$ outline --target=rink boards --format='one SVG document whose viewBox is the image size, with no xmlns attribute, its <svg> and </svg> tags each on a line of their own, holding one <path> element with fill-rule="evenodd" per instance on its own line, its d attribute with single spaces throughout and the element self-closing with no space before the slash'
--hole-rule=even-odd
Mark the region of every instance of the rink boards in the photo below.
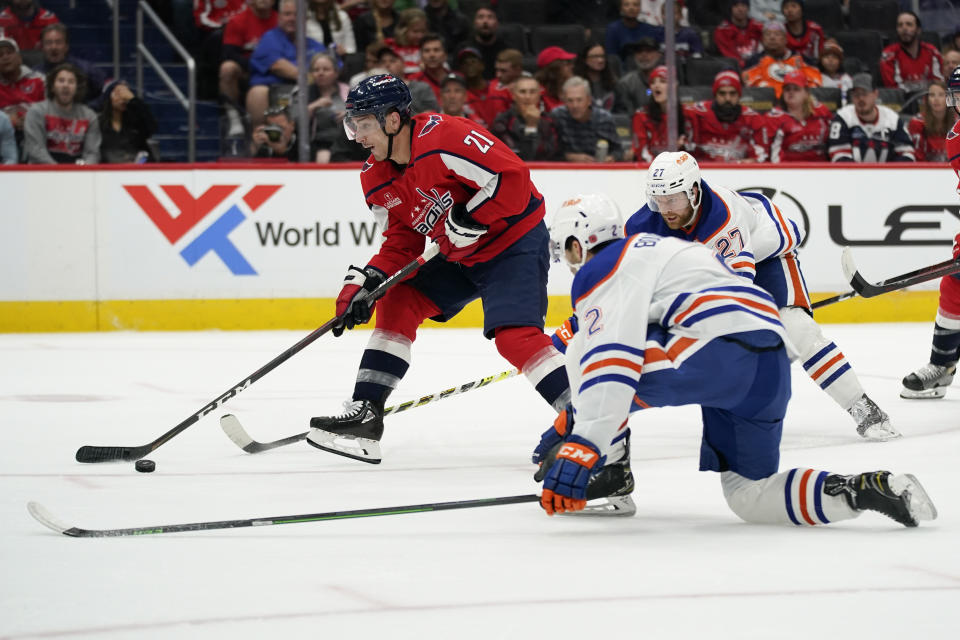
<svg viewBox="0 0 960 640">
<path fill-rule="evenodd" d="M 330 318 L 347 264 L 363 265 L 376 250 L 381 233 L 362 200 L 358 165 L 335 168 L 281 165 L 172 165 L 145 170 L 69 167 L 52 170 L 32 167 L 0 170 L 0 209 L 5 228 L 0 240 L 0 331 L 47 331 L 313 328 Z M 768 194 L 783 213 L 803 224 L 808 233 L 799 257 L 814 300 L 847 289 L 840 266 L 841 246 L 849 245 L 865 277 L 877 281 L 948 258 L 952 237 L 960 231 L 960 204 L 954 174 L 940 164 L 841 167 L 828 165 L 705 167 L 706 182 Z M 616 199 L 626 217 L 644 204 L 644 170 L 634 165 L 595 169 L 588 165 L 548 164 L 533 166 L 533 178 L 547 200 L 547 221 L 562 201 L 575 193 L 603 192 Z M 835 304 L 817 313 L 823 322 L 924 321 L 934 318 L 936 282 L 905 292 Z M 569 311 L 569 274 L 556 264 L 551 268 L 549 326 L 558 324 Z M 451 326 L 481 326 L 479 305 L 470 305 Z"/>
</svg>

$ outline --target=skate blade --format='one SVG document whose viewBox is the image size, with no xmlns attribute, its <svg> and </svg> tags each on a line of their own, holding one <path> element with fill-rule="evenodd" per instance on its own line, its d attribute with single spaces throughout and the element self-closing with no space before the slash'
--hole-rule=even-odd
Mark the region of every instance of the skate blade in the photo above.
<svg viewBox="0 0 960 640">
<path fill-rule="evenodd" d="M 597 499 L 588 503 L 584 509 L 573 512 L 566 512 L 555 514 L 562 516 L 578 517 L 589 516 L 612 517 L 628 517 L 633 516 L 636 512 L 636 507 L 630 495 L 624 496 L 611 496 Z"/>
<path fill-rule="evenodd" d="M 359 437 L 353 438 L 315 428 L 312 428 L 305 441 L 310 445 L 322 450 L 356 460 L 372 464 L 379 464 L 382 460 L 382 453 L 379 441 Z"/>
<path fill-rule="evenodd" d="M 891 489 L 899 495 L 905 495 L 909 512 L 918 521 L 926 521 L 935 520 L 938 515 L 937 510 L 929 496 L 917 478 L 911 474 L 901 474 L 893 477 L 890 482 Z"/>
<path fill-rule="evenodd" d="M 901 438 L 902 434 L 893 427 L 888 422 L 870 426 L 862 431 L 858 430 L 858 434 L 866 440 L 877 442 L 883 442 Z"/>
<path fill-rule="evenodd" d="M 908 399 L 939 399 L 944 397 L 947 390 L 947 386 L 942 386 L 919 391 L 903 388 L 899 394 L 901 398 Z"/>
</svg>

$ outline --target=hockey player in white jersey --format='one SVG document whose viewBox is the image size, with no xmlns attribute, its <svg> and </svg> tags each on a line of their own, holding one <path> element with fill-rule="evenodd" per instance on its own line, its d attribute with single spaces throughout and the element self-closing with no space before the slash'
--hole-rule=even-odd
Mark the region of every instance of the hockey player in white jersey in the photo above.
<svg viewBox="0 0 960 640">
<path fill-rule="evenodd" d="M 711 248 L 737 274 L 767 291 L 775 300 L 784 328 L 804 369 L 814 382 L 833 398 L 855 421 L 858 434 L 864 438 L 881 441 L 899 437 L 900 433 L 891 425 L 889 418 L 866 394 L 850 364 L 835 343 L 825 336 L 813 318 L 808 292 L 796 251 L 803 238 L 797 223 L 788 218 L 763 194 L 748 192 L 739 193 L 724 187 L 707 184 L 702 178 L 696 158 L 685 152 L 664 152 L 656 157 L 647 172 L 647 204 L 627 220 L 626 234 L 649 232 L 699 242 Z"/>
<path fill-rule="evenodd" d="M 646 233 L 623 238 L 613 204 L 595 196 L 560 210 L 551 225 L 551 251 L 577 272 L 571 290 L 578 331 L 568 345 L 565 362 L 574 400 L 564 439 L 544 457 L 545 475 L 540 505 L 550 514 L 583 510 L 591 481 L 612 465 L 622 465 L 629 454 L 627 420 L 631 412 L 651 407 L 697 404 L 702 407 L 703 429 L 699 469 L 720 472 L 724 495 L 731 509 L 746 522 L 815 525 L 853 518 L 865 510 L 875 510 L 909 527 L 936 516 L 935 508 L 916 477 L 879 471 L 846 476 L 807 468 L 778 472 L 781 429 L 791 389 L 789 356 L 776 304 L 769 293 L 733 274 L 715 253 L 702 245 Z M 664 196 L 653 196 L 662 209 L 668 203 Z"/>
</svg>

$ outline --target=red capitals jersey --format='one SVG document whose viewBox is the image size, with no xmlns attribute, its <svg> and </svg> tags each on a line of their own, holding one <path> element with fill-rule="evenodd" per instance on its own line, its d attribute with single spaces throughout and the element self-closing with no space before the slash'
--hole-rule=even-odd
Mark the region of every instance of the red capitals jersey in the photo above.
<svg viewBox="0 0 960 640">
<path fill-rule="evenodd" d="M 749 18 L 747 26 L 742 29 L 728 20 L 721 22 L 714 32 L 714 42 L 721 55 L 739 60 L 742 68 L 747 59 L 762 51 L 761 43 L 763 26 L 761 22 Z"/>
<path fill-rule="evenodd" d="M 277 26 L 277 11 L 272 11 L 267 19 L 260 19 L 249 7 L 231 18 L 224 29 L 222 44 L 241 48 L 248 58 L 259 42 L 262 35 Z"/>
<path fill-rule="evenodd" d="M 687 130 L 688 149 L 694 152 L 699 161 L 726 162 L 736 162 L 746 159 L 756 160 L 763 157 L 764 153 L 754 134 L 761 129 L 762 122 L 759 114 L 748 107 L 743 106 L 739 117 L 734 122 L 721 122 L 714 113 L 711 101 L 703 101 L 684 108 Z"/>
<path fill-rule="evenodd" d="M 46 137 L 46 146 L 49 153 L 56 158 L 60 157 L 75 158 L 83 157 L 84 140 L 91 125 L 91 120 L 87 118 L 64 118 L 47 113 L 44 118 Z"/>
<path fill-rule="evenodd" d="M 761 131 L 762 141 L 767 157 L 767 161 L 774 163 L 802 161 L 827 161 L 826 141 L 833 114 L 826 106 L 815 102 L 812 114 L 807 119 L 800 121 L 788 113 L 776 107 L 762 117 L 763 127 Z"/>
<path fill-rule="evenodd" d="M 197 26 L 207 30 L 217 29 L 227 24 L 231 17 L 241 12 L 246 5 L 246 0 L 194 0 L 194 18 Z"/>
<path fill-rule="evenodd" d="M 24 105 L 45 100 L 45 82 L 42 75 L 21 65 L 21 77 L 16 81 L 7 85 L 0 78 L 0 109 L 16 105 Z M 25 107 L 20 110 L 25 111 Z"/>
<path fill-rule="evenodd" d="M 653 119 L 645 110 L 641 109 L 634 114 L 632 124 L 634 158 L 639 161 L 650 162 L 661 152 L 671 150 L 668 146 L 667 129 L 667 119 L 665 113 L 659 121 Z"/>
<path fill-rule="evenodd" d="M 880 63 L 880 71 L 883 85 L 889 87 L 899 87 L 906 91 L 925 90 L 931 80 L 944 80 L 943 61 L 941 54 L 933 45 L 920 41 L 917 58 L 913 58 L 899 43 L 890 45 L 883 50 Z"/>
<path fill-rule="evenodd" d="M 51 11 L 41 8 L 36 11 L 30 19 L 23 21 L 8 7 L 0 11 L 0 34 L 15 40 L 21 50 L 30 50 L 40 48 L 42 31 L 48 25 L 60 22 L 56 15 Z"/>
<path fill-rule="evenodd" d="M 436 98 L 438 103 L 440 103 L 442 98 L 442 87 L 440 83 L 450 71 L 445 71 L 441 76 L 439 81 L 436 80 L 424 70 L 423 70 L 407 75 L 407 80 L 411 80 L 423 82 L 429 86 L 433 92 Z"/>
<path fill-rule="evenodd" d="M 822 27 L 817 23 L 809 20 L 805 20 L 803 30 L 800 35 L 795 36 L 787 28 L 787 47 L 796 54 L 805 56 L 814 60 L 818 59 L 825 39 L 825 35 Z"/>
<path fill-rule="evenodd" d="M 915 150 L 916 161 L 942 162 L 947 160 L 946 139 L 936 136 L 928 136 L 925 130 L 925 122 L 922 114 L 917 114 L 908 123 L 907 130 L 913 142 Z"/>
<path fill-rule="evenodd" d="M 371 154 L 361 170 L 361 183 L 367 203 L 383 230 L 384 241 L 379 251 L 367 264 L 387 274 L 394 273 L 421 254 L 429 240 L 436 240 L 445 256 L 466 266 L 482 263 L 497 255 L 537 225 L 544 217 L 543 198 L 532 182 L 528 167 L 506 145 L 485 129 L 468 119 L 425 112 L 412 118 L 411 162 L 403 168 L 391 161 L 376 161 Z M 463 249 L 457 249 L 450 244 L 445 234 L 445 219 L 454 203 L 462 203 L 475 221 L 490 227 L 477 243 Z"/>
<path fill-rule="evenodd" d="M 497 114 L 507 108 L 499 95 L 490 93 L 489 90 L 490 83 L 486 83 L 482 88 L 477 90 L 467 89 L 467 103 L 470 107 L 475 115 L 477 120 L 483 123 L 486 127 L 492 126 Z"/>
<path fill-rule="evenodd" d="M 947 134 L 945 141 L 945 146 L 947 159 L 955 173 L 960 177 L 960 120 L 958 120 Z M 957 191 L 960 195 L 960 184 L 958 184 Z"/>
<path fill-rule="evenodd" d="M 513 98 L 509 85 L 504 85 L 495 79 L 490 81 L 488 93 L 488 101 L 491 102 L 491 110 L 494 111 L 493 115 L 493 119 L 502 112 L 507 110 L 512 106 Z M 489 120 L 488 123 L 492 124 L 493 120 Z"/>
</svg>

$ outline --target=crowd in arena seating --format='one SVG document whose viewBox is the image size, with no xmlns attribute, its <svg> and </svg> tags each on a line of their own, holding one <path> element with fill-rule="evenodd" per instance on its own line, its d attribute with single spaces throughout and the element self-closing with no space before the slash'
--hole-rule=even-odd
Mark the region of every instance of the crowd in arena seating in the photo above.
<svg viewBox="0 0 960 640">
<path fill-rule="evenodd" d="M 391 73 L 409 84 L 415 112 L 431 111 L 470 118 L 489 130 L 525 160 L 585 162 L 648 161 L 668 147 L 667 96 L 671 73 L 665 65 L 666 0 L 308 0 L 307 37 L 309 146 L 312 163 L 365 160 L 364 150 L 346 139 L 341 126 L 348 89 L 370 74 Z M 920 17 L 908 8 L 925 4 L 898 0 L 673 0 L 678 98 L 676 144 L 704 161 L 735 162 L 853 161 L 944 161 L 944 136 L 958 116 L 945 102 L 945 80 L 960 62 L 960 24 L 924 29 Z M 123 81 L 109 80 L 91 62 L 70 55 L 68 27 L 36 0 L 0 0 L 0 152 L 3 162 L 138 162 L 159 160 L 149 138 L 157 126 L 146 104 Z M 273 158 L 297 161 L 296 0 L 153 0 L 199 60 L 201 93 L 221 104 L 223 155 L 235 158 Z"/>
</svg>

